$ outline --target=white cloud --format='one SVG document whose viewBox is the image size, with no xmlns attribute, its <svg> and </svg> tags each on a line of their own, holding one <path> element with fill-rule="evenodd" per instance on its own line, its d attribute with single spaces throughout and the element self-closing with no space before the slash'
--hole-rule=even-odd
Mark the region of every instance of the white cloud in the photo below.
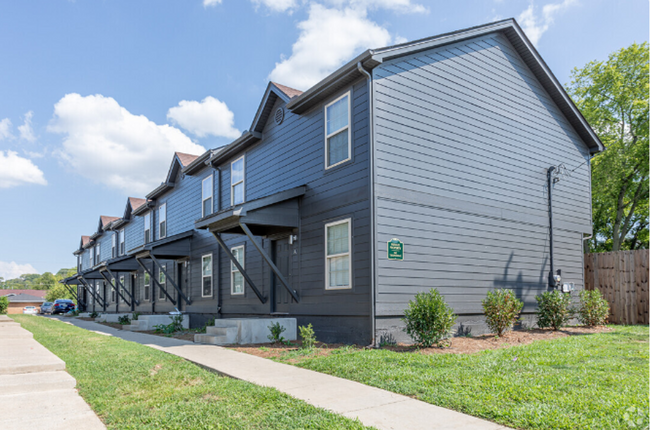
<svg viewBox="0 0 650 430">
<path fill-rule="evenodd" d="M 0 151 L 0 188 L 9 188 L 20 185 L 29 184 L 47 185 L 43 172 L 27 158 L 20 157 L 16 152 L 8 150 L 9 151 Z"/>
<path fill-rule="evenodd" d="M 256 8 L 263 5 L 275 12 L 285 12 L 290 11 L 298 6 L 298 0 L 251 0 Z"/>
<path fill-rule="evenodd" d="M 218 5 L 222 3 L 222 0 L 203 0 L 203 6 L 205 7 L 209 7 Z"/>
<path fill-rule="evenodd" d="M 30 264 L 18 264 L 15 262 L 6 262 L 0 261 L 0 277 L 4 278 L 5 280 L 14 279 L 24 274 L 33 274 L 38 273 L 36 269 Z"/>
<path fill-rule="evenodd" d="M 330 0 L 334 3 L 337 3 L 341 6 L 347 3 L 353 8 L 370 9 L 386 9 L 402 13 L 428 13 L 428 9 L 424 6 L 416 3 L 412 3 L 411 0 L 349 0 L 349 2 L 345 0 Z"/>
<path fill-rule="evenodd" d="M 5 118 L 5 119 L 0 120 L 0 140 L 11 139 L 14 137 L 11 131 L 12 124 L 9 118 Z"/>
<path fill-rule="evenodd" d="M 17 127 L 20 133 L 20 139 L 26 140 L 33 143 L 36 139 L 32 126 L 33 111 L 28 111 L 24 117 L 24 121 L 23 125 Z"/>
<path fill-rule="evenodd" d="M 208 96 L 200 102 L 183 100 L 175 107 L 170 108 L 167 114 L 167 118 L 198 137 L 204 137 L 208 135 L 219 136 L 230 138 L 237 138 L 242 134 L 234 126 L 234 114 L 229 109 L 225 102 L 220 101 L 214 97 Z"/>
<path fill-rule="evenodd" d="M 564 0 L 561 2 L 548 4 L 542 7 L 541 15 L 536 15 L 535 11 L 534 4 L 531 2 L 528 8 L 521 13 L 517 18 L 517 20 L 528 37 L 534 45 L 537 45 L 541 37 L 548 29 L 553 22 L 557 14 L 562 12 L 578 1 L 576 0 Z"/>
<path fill-rule="evenodd" d="M 202 154 L 205 150 L 176 128 L 168 125 L 158 125 L 142 115 L 135 115 L 119 105 L 113 98 L 97 95 L 83 96 L 73 93 L 66 95 L 55 104 L 53 118 L 48 127 L 49 132 L 65 134 L 62 147 L 57 153 L 71 170 L 89 179 L 123 191 L 129 195 L 137 194 L 143 195 L 149 192 L 163 181 L 174 152 L 178 151 L 193 154 Z"/>
<path fill-rule="evenodd" d="M 341 10 L 335 9 L 330 9 L 315 3 L 310 5 L 308 19 L 299 23 L 300 34 L 298 40 L 293 44 L 291 56 L 278 63 L 270 74 L 268 79 L 302 90 L 306 89 L 319 81 L 363 49 L 385 46 L 391 43 L 391 36 L 388 31 L 367 18 L 367 11 L 363 9 L 346 8 Z"/>
</svg>

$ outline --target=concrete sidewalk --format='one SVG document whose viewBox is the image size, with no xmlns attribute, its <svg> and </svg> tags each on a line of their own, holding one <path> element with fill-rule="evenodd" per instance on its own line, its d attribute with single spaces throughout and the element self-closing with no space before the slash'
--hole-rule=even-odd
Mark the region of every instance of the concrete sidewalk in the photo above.
<svg viewBox="0 0 650 430">
<path fill-rule="evenodd" d="M 55 355 L 33 339 L 32 333 L 20 327 L 20 325 L 4 315 L 0 315 L 0 404 L 2 408 L 0 415 L 0 429 L 7 430 L 69 429 L 76 428 L 94 430 L 107 428 L 79 395 L 75 388 L 76 380 L 65 371 L 65 363 Z"/>
<path fill-rule="evenodd" d="M 123 331 L 92 322 L 66 318 L 64 321 L 85 329 L 139 343 L 179 356 L 204 367 L 230 377 L 247 381 L 258 385 L 271 387 L 311 404 L 351 418 L 358 418 L 364 425 L 373 426 L 379 429 L 441 429 L 494 430 L 508 428 L 497 424 L 359 383 L 277 362 L 213 345 L 202 345 L 191 342 L 145 334 Z"/>
</svg>

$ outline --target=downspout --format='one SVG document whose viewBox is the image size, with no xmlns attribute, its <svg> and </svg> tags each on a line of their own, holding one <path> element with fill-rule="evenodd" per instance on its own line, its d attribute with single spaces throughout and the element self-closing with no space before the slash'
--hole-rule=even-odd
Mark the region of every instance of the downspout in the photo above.
<svg viewBox="0 0 650 430">
<path fill-rule="evenodd" d="M 550 289 L 556 288 L 556 283 L 554 277 L 554 264 L 553 241 L 553 223 L 552 200 L 552 189 L 553 183 L 552 172 L 556 169 L 552 165 L 547 171 L 548 202 L 549 230 L 549 249 L 550 269 L 548 281 Z"/>
<path fill-rule="evenodd" d="M 369 139 L 368 140 L 370 157 L 369 158 L 370 208 L 370 233 L 372 246 L 370 247 L 371 259 L 370 257 L 371 267 L 371 336 L 371 342 L 369 346 L 375 348 L 379 346 L 376 339 L 376 320 L 375 316 L 376 300 L 375 294 L 376 284 L 375 249 L 376 245 L 375 234 L 375 190 L 375 171 L 374 132 L 373 87 L 372 75 L 363 67 L 361 62 L 357 62 L 357 70 L 366 77 L 368 82 L 368 88 L 369 120 L 368 124 L 369 130 Z"/>
</svg>

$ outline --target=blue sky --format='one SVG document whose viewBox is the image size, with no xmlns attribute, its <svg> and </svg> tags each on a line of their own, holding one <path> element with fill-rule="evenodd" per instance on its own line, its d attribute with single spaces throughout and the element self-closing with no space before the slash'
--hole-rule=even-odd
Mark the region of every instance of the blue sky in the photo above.
<svg viewBox="0 0 650 430">
<path fill-rule="evenodd" d="M 226 144 L 248 128 L 269 79 L 304 90 L 365 49 L 421 38 L 509 17 L 516 17 L 561 83 L 568 83 L 571 69 L 592 60 L 604 60 L 612 51 L 649 39 L 648 0 L 560 0 L 550 1 L 482 0 L 434 1 L 398 0 L 170 0 L 132 1 L 46 0 L 6 2 L 0 14 L 0 276 L 7 279 L 23 273 L 53 271 L 76 264 L 72 252 L 77 248 L 81 234 L 93 234 L 100 215 L 122 216 L 127 196 L 142 197 L 163 180 L 174 150 L 195 153 Z"/>
</svg>

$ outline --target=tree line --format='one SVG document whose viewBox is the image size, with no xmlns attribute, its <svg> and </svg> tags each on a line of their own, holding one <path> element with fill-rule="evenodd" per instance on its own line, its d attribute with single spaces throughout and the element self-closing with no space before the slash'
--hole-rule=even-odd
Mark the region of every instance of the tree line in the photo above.
<svg viewBox="0 0 650 430">
<path fill-rule="evenodd" d="M 48 301 L 66 298 L 75 300 L 72 293 L 63 285 L 59 281 L 76 273 L 76 268 L 64 268 L 59 270 L 55 275 L 50 272 L 46 272 L 42 274 L 23 274 L 17 278 L 5 280 L 0 276 L 0 289 L 11 289 L 15 290 L 22 289 L 47 290 L 45 298 Z"/>
</svg>

